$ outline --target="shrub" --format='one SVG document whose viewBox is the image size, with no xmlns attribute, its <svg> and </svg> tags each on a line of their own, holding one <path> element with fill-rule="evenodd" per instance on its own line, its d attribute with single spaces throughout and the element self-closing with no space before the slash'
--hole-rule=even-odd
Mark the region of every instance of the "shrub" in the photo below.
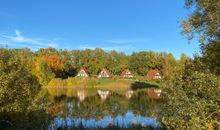
<svg viewBox="0 0 220 130">
<path fill-rule="evenodd" d="M 160 119 L 162 123 L 164 123 L 167 129 L 214 129 L 220 128 L 220 99 L 219 101 L 220 95 L 220 85 L 218 77 L 208 72 L 202 72 L 194 69 L 186 68 L 182 77 L 174 78 L 168 81 L 162 85 L 163 90 L 162 95 L 166 100 L 166 103 L 163 105 Z"/>
</svg>

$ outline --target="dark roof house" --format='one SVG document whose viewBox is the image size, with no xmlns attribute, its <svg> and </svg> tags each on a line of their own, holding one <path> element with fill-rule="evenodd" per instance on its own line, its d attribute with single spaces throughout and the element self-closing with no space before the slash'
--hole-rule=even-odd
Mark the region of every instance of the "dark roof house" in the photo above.
<svg viewBox="0 0 220 130">
<path fill-rule="evenodd" d="M 160 73 L 158 69 L 150 69 L 147 74 L 146 76 L 147 80 L 150 80 L 161 79 L 161 77 Z"/>
</svg>

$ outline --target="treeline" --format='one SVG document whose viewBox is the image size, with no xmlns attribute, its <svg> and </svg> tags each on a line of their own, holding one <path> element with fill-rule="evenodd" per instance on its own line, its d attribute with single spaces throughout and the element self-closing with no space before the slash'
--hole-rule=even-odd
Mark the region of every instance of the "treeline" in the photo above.
<svg viewBox="0 0 220 130">
<path fill-rule="evenodd" d="M 1 49 L 0 52 L 3 59 L 7 57 L 6 53 L 10 53 L 16 57 L 20 63 L 22 65 L 30 72 L 35 76 L 36 76 L 38 80 L 41 85 L 46 85 L 51 79 L 55 78 L 60 78 L 64 79 L 70 77 L 74 77 L 77 73 L 82 67 L 92 76 L 97 75 L 102 68 L 106 68 L 115 75 L 119 75 L 124 69 L 128 69 L 136 75 L 142 76 L 146 75 L 147 71 L 151 68 L 155 68 L 159 69 L 164 77 L 168 78 L 174 68 L 180 67 L 185 62 L 187 58 L 185 54 L 182 54 L 181 58 L 178 62 L 171 53 L 160 52 L 148 51 L 135 52 L 130 55 L 125 54 L 120 52 L 112 51 L 107 52 L 99 48 L 93 50 L 89 49 L 81 50 L 57 50 L 54 48 L 44 48 L 37 50 L 39 51 L 34 52 L 27 48 L 21 49 Z"/>
</svg>

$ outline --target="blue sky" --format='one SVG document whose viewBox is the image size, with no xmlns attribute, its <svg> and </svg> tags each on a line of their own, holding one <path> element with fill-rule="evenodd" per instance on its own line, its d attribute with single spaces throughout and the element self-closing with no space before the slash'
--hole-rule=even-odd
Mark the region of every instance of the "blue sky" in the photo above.
<svg viewBox="0 0 220 130">
<path fill-rule="evenodd" d="M 181 53 L 185 53 L 190 56 L 199 51 L 198 43 L 194 40 L 189 44 L 187 40 L 181 35 L 180 21 L 187 16 L 190 12 L 184 8 L 184 0 L 120 0 L 1 0 L 0 9 L 0 43 L 2 47 L 6 44 L 11 48 L 29 47 L 33 50 L 44 47 L 53 47 L 61 49 L 81 49 L 90 48 L 92 49 L 98 47 L 108 51 L 112 49 L 130 54 L 135 51 L 147 51 L 149 50 L 171 52 L 177 58 L 179 58 Z"/>
</svg>

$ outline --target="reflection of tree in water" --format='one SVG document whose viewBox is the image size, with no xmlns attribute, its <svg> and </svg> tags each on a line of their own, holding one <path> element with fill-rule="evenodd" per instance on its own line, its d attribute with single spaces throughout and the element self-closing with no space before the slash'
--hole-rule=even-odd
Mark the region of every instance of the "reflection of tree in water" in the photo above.
<svg viewBox="0 0 220 130">
<path fill-rule="evenodd" d="M 133 94 L 129 100 L 128 101 L 126 97 L 125 99 L 125 94 L 120 94 L 112 92 L 111 93 L 106 100 L 102 100 L 99 95 L 98 92 L 96 95 L 90 96 L 86 96 L 84 100 L 82 101 L 76 96 L 73 97 L 61 96 L 54 98 L 54 101 L 52 107 L 50 108 L 51 112 L 52 115 L 56 117 L 60 117 L 64 119 L 71 118 L 87 120 L 92 119 L 99 121 L 97 120 L 102 120 L 104 116 L 105 117 L 108 116 L 108 117 L 115 118 L 119 115 L 123 116 L 124 115 L 129 111 L 134 113 L 135 114 L 150 117 L 156 117 L 157 115 L 157 110 L 159 107 L 158 101 L 155 101 L 149 98 L 148 97 L 147 90 L 137 90 L 139 91 L 134 91 Z"/>
<path fill-rule="evenodd" d="M 119 100 L 118 97 L 112 96 L 104 102 L 102 101 L 98 95 L 96 95 L 94 96 L 86 97 L 84 101 L 83 102 L 79 101 L 79 99 L 74 97 L 70 98 L 66 97 L 67 96 L 56 97 L 54 102 L 51 108 L 50 108 L 52 113 L 51 114 L 61 117 L 68 117 L 68 116 L 77 118 L 81 118 L 90 119 L 88 118 L 100 119 L 104 116 L 107 115 L 111 116 L 115 112 L 118 112 L 114 114 L 115 116 L 119 111 L 121 106 L 119 102 L 120 102 L 120 98 Z"/>
<path fill-rule="evenodd" d="M 32 104 L 26 104 L 29 105 L 27 110 L 22 112 L 0 112 L 0 130 L 32 130 L 37 129 L 42 130 L 47 129 L 48 125 L 49 125 L 52 118 L 48 111 L 49 106 L 51 102 L 53 102 L 52 98 L 48 94 L 43 91 L 41 91 L 35 98 Z"/>
<path fill-rule="evenodd" d="M 77 107 L 73 113 L 74 114 L 76 114 L 75 117 L 79 117 L 88 119 L 89 118 L 94 118 L 96 119 L 102 116 L 102 113 L 104 109 L 106 109 L 104 101 L 103 103 L 98 96 L 97 94 L 96 96 L 92 96 L 88 97 L 82 102 L 79 103 Z M 79 114 L 81 115 L 76 115 Z"/>
<path fill-rule="evenodd" d="M 155 113 L 158 107 L 159 107 L 159 103 L 158 102 L 154 100 L 149 98 L 147 92 L 145 91 L 138 91 L 134 93 L 130 99 L 129 104 L 129 109 L 133 111 L 136 114 L 140 114 L 144 116 L 155 116 L 156 113 Z"/>
<path fill-rule="evenodd" d="M 77 104 L 79 101 L 77 97 L 68 97 L 63 95 L 59 97 L 54 97 L 54 101 L 51 106 L 52 107 L 48 108 L 50 110 L 50 114 L 53 116 L 57 116 L 65 118 L 72 115 L 72 111 L 74 106 L 77 106 Z"/>
<path fill-rule="evenodd" d="M 108 110 L 105 111 L 108 111 L 108 115 L 114 117 L 115 117 L 119 114 L 121 114 L 121 115 L 127 112 L 128 110 L 128 106 L 127 108 L 128 101 L 124 99 L 123 95 L 120 95 L 116 93 L 112 93 L 110 97 L 105 101 L 105 105 L 106 105 Z"/>
<path fill-rule="evenodd" d="M 112 92 L 110 96 L 103 102 L 103 101 L 97 93 L 97 95 L 85 97 L 84 101 L 80 101 L 79 98 L 75 97 L 71 97 L 71 98 L 64 96 L 58 97 L 60 98 L 55 98 L 55 102 L 53 103 L 53 107 L 51 107 L 51 110 L 52 114 L 59 114 L 59 116 L 65 117 L 69 116 L 73 117 L 90 118 L 100 119 L 104 116 L 110 116 L 114 117 L 118 115 L 119 114 L 123 114 L 127 112 L 128 111 L 133 111 L 134 113 L 143 115 L 148 116 L 152 115 L 154 113 L 158 106 L 158 102 L 153 100 L 149 98 L 146 91 L 136 91 L 138 92 L 134 92 L 130 100 L 126 100 L 123 95 L 122 95 Z"/>
</svg>

